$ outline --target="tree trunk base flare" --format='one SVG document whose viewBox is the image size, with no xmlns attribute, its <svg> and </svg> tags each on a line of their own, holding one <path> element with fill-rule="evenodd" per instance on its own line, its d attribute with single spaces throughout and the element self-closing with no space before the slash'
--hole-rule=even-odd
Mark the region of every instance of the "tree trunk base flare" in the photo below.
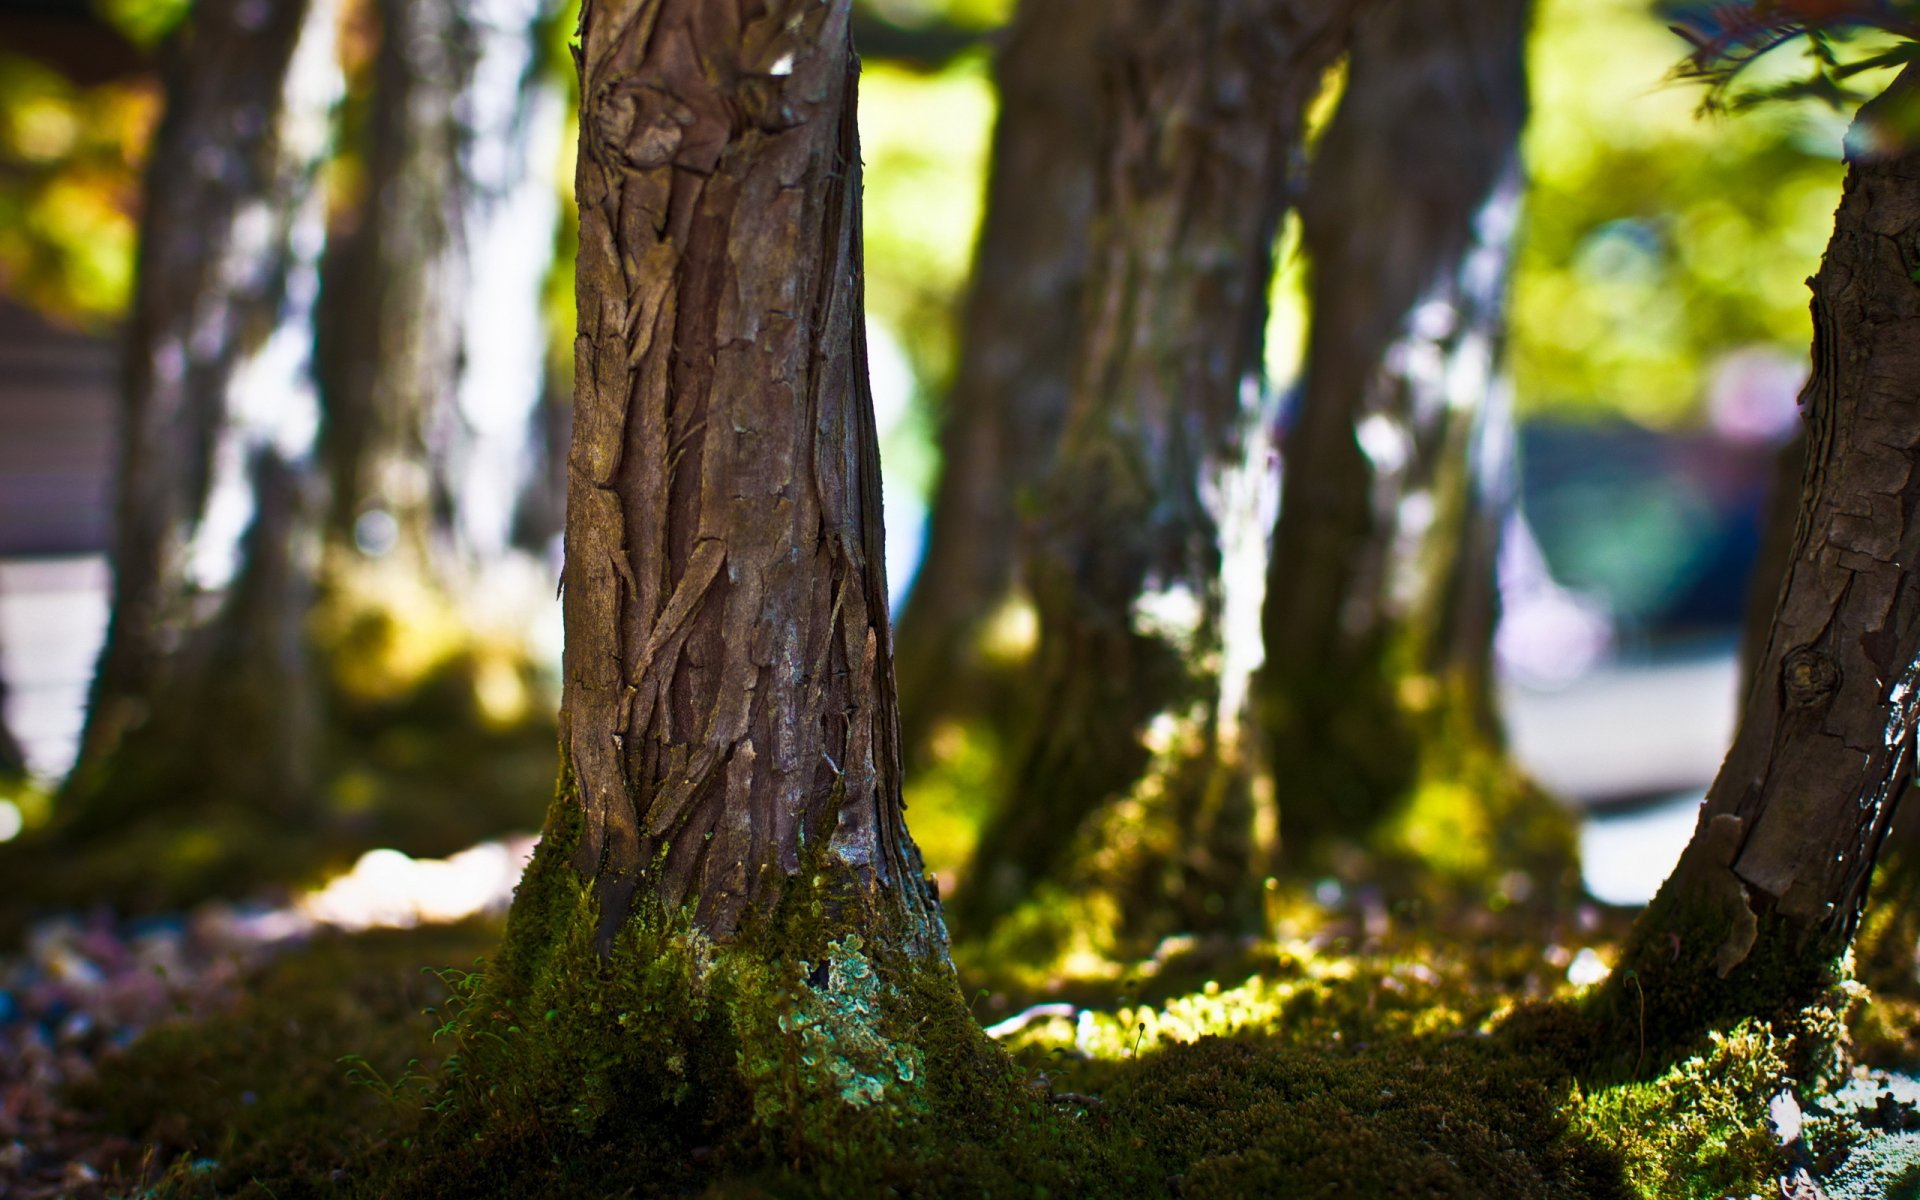
<svg viewBox="0 0 1920 1200">
<path fill-rule="evenodd" d="M 1862 108 L 1847 141 L 1848 172 L 1832 235 L 1812 287 L 1813 371 L 1800 399 L 1807 424 L 1806 470 L 1792 551 L 1734 744 L 1702 807 L 1698 828 L 1679 865 L 1634 928 L 1611 978 L 1594 1002 L 1618 1059 L 1658 1058 L 1707 1031 L 1747 1017 L 1774 1019 L 1831 1008 L 1832 990 L 1843 981 L 1873 868 L 1912 781 L 1920 684 L 1920 519 L 1920 438 L 1912 385 L 1920 366 L 1912 331 L 1920 315 L 1912 252 L 1920 225 L 1920 151 L 1911 137 L 1913 107 L 1920 102 L 1920 71 L 1909 66 L 1882 96 Z M 1812 1034 L 1805 1055 L 1824 1058 L 1818 1034 Z"/>
<path fill-rule="evenodd" d="M 1567 806 L 1543 790 L 1515 760 L 1482 710 L 1483 688 L 1473 681 L 1381 669 L 1372 686 L 1358 687 L 1350 679 L 1335 687 L 1285 685 L 1271 675 L 1257 683 L 1279 804 L 1279 869 L 1297 879 L 1330 873 L 1347 885 L 1375 885 L 1396 897 L 1451 904 L 1564 906 L 1576 896 L 1580 885 L 1577 818 Z"/>
<path fill-rule="evenodd" d="M 865 1195 L 925 1185 L 930 1164 L 1012 1192 L 1041 1183 L 1074 1195 L 1127 1185 L 1109 1177 L 1096 1149 L 975 1024 L 948 964 L 890 947 L 887 911 L 820 843 L 772 910 L 751 918 L 729 941 L 717 942 L 701 929 L 690 907 L 672 914 L 646 900 L 603 947 L 598 899 L 573 868 L 581 811 L 568 774 L 536 856 L 520 886 L 499 960 L 483 972 L 459 977 L 438 1039 L 451 1047 L 420 1139 L 385 1165 L 378 1194 L 449 1197 L 596 1194 L 615 1180 L 640 1181 L 644 1194 L 689 1194 L 720 1178 L 797 1169 L 821 1195 Z"/>
<path fill-rule="evenodd" d="M 256 518 L 243 543 L 243 568 L 212 619 L 190 632 L 155 691 L 151 712 L 117 737 L 111 751 L 78 765 L 63 787 L 51 823 L 11 848 L 23 873 L 17 894 L 40 904 L 103 902 L 131 911 L 165 910 L 217 895 L 234 895 L 309 874 L 320 864 L 308 840 L 326 827 L 315 778 L 318 701 L 303 624 L 311 588 L 303 560 L 309 503 L 305 472 L 267 453 L 255 465 Z"/>
<path fill-rule="evenodd" d="M 1222 740 L 1205 704 L 1196 702 L 1187 712 L 1155 717 L 1135 750 L 1145 763 L 1061 841 L 1059 857 L 1029 878 L 1017 875 L 987 852 L 976 853 L 976 868 L 985 878 L 968 880 L 956 901 L 964 903 L 982 887 L 1000 886 L 1004 908 L 984 918 L 961 908 L 961 929 L 978 935 L 961 939 L 967 963 L 1049 964 L 1075 975 L 1096 964 L 1138 960 L 1168 937 L 1184 934 L 1233 939 L 1263 933 L 1274 843 L 1272 796 L 1263 779 Z M 1005 820 L 990 829 L 1000 840 L 981 845 L 1019 847 L 1024 836 Z"/>
</svg>

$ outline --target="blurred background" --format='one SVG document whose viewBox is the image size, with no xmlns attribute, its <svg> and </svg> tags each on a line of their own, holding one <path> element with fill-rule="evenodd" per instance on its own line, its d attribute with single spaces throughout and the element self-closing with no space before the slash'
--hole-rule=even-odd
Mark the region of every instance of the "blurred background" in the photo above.
<svg viewBox="0 0 1920 1200">
<path fill-rule="evenodd" d="M 1500 554 L 1499 691 L 1517 757 L 1550 789 L 1585 814 L 1582 848 L 1588 890 L 1623 905 L 1648 899 L 1691 832 L 1695 808 L 1732 733 L 1741 635 L 1781 451 L 1795 432 L 1809 336 L 1805 288 L 1832 225 L 1845 116 L 1811 104 L 1770 106 L 1734 118 L 1701 116 L 1699 91 L 1670 78 L 1682 46 L 1640 0 L 1541 0 L 1530 55 L 1534 97 L 1508 357 L 1518 422 L 1520 504 Z M 380 482 L 331 520 L 341 549 L 311 620 L 328 698 L 316 787 L 330 816 L 317 850 L 285 870 L 316 879 L 376 847 L 440 857 L 484 838 L 537 829 L 550 791 L 560 635 L 556 587 L 573 344 L 570 251 L 573 14 L 533 0 L 480 3 L 466 76 L 438 82 L 422 67 L 410 108 L 394 100 L 374 2 L 345 0 L 314 84 L 327 127 L 314 198 L 315 246 L 288 282 L 290 334 L 279 361 L 294 425 L 311 427 L 314 390 L 346 389 L 379 324 L 429 317 L 413 336 L 457 339 L 459 369 L 418 448 L 431 484 Z M 122 364 L 142 221 L 143 180 L 162 107 L 162 58 L 188 0 L 0 0 L 0 682 L 29 776 L 0 795 L 0 841 L 57 819 L 57 795 L 81 748 L 89 690 L 108 622 Z M 889 572 L 896 605 L 911 591 L 939 466 L 938 433 L 982 200 L 995 105 L 991 58 L 1010 11 L 1008 0 L 865 0 L 859 7 L 869 340 L 885 471 Z M 963 866 L 982 814 L 963 765 L 909 784 L 910 819 L 932 867 L 946 877 Z M 454 265 L 425 301 L 382 293 L 374 235 L 410 203 L 426 205 L 454 230 L 429 252 Z M 380 132 L 390 110 L 454 117 L 453 171 L 419 198 L 383 179 L 397 141 Z M 1298 256 L 1285 250 L 1265 349 L 1270 380 L 1282 393 L 1298 370 L 1306 321 Z M 433 531 L 429 587 L 402 570 L 414 506 Z M 162 837 L 130 854 L 192 857 L 193 847 Z M 258 415 L 262 441 L 291 436 Z M 250 515 L 226 518 L 231 547 Z"/>
</svg>

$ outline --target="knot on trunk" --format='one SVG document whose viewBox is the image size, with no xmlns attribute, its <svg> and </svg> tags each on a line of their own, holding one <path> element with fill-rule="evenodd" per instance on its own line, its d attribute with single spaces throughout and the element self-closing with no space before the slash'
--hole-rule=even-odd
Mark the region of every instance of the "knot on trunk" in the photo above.
<svg viewBox="0 0 1920 1200">
<path fill-rule="evenodd" d="M 1840 668 L 1825 652 L 1809 647 L 1802 647 L 1789 653 L 1783 662 L 1782 671 L 1783 686 L 1790 703 L 1797 705 L 1811 705 L 1821 702 L 1837 691 L 1841 678 Z"/>
</svg>

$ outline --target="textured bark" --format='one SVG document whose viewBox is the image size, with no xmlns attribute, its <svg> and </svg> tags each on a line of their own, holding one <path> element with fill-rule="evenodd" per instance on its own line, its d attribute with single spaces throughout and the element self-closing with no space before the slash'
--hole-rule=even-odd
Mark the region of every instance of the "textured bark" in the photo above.
<svg viewBox="0 0 1920 1200">
<path fill-rule="evenodd" d="M 1792 553 L 1768 640 L 1732 748 L 1709 793 L 1693 841 L 1633 933 L 1603 1004 L 1619 1018 L 1622 1040 L 1632 1041 L 1639 994 L 1646 1000 L 1642 1040 L 1663 1047 L 1725 1019 L 1778 1013 L 1813 999 L 1854 934 L 1874 861 L 1912 776 L 1920 675 L 1920 419 L 1912 382 L 1920 376 L 1920 294 L 1913 281 L 1920 224 L 1920 151 L 1901 138 L 1920 95 L 1920 71 L 1909 68 L 1882 97 L 1862 109 L 1849 142 L 1849 170 L 1831 241 L 1813 285 L 1813 374 L 1800 400 L 1807 420 L 1807 465 Z"/>
<path fill-rule="evenodd" d="M 474 33 L 466 0 L 373 0 L 381 29 L 372 69 L 364 158 L 367 188 L 355 228 L 333 239 L 324 273 L 317 352 L 324 408 L 322 451 L 331 482 L 328 530 L 331 542 L 380 555 L 396 552 L 402 562 L 425 574 L 449 546 L 452 502 L 447 459 L 458 417 L 455 399 L 460 377 L 460 258 L 463 130 L 458 110 L 474 64 Z"/>
<path fill-rule="evenodd" d="M 301 789 L 302 667 L 279 657 L 255 658 L 237 648 L 296 642 L 303 609 L 285 598 L 299 590 L 290 558 L 299 487 L 285 478 L 301 448 L 271 435 L 257 410 L 244 430 L 238 408 L 279 410 L 299 400 L 243 376 L 281 320 L 297 258 L 291 242 L 323 147 L 313 128 L 326 97 L 289 77 L 297 50 L 326 59 L 333 15 L 330 4 L 202 0 L 171 50 L 167 110 L 153 146 L 140 250 L 139 280 L 127 334 L 110 627 L 63 819 L 110 820 L 107 809 L 145 812 L 153 802 L 194 802 L 210 780 L 242 780 L 263 805 L 294 804 Z M 232 546 L 210 508 L 222 472 L 274 485 L 253 495 L 256 528 L 279 522 L 281 536 Z M 249 694 L 261 711 L 243 715 L 252 736 L 241 740 L 224 727 L 240 713 L 187 707 L 213 695 Z"/>
<path fill-rule="evenodd" d="M 982 623 L 1007 598 L 1014 577 L 1020 497 L 1030 495 L 1050 465 L 1066 412 L 1098 168 L 1099 50 L 1109 5 L 1103 0 L 1027 0 L 1019 10 L 998 64 L 999 109 L 985 213 L 959 340 L 960 357 L 941 432 L 941 469 L 923 562 L 898 625 L 898 670 L 905 748 L 914 755 L 935 721 L 989 704 L 976 644 Z"/>
<path fill-rule="evenodd" d="M 563 742 L 573 781 L 555 816 L 580 829 L 572 864 L 600 902 L 602 943 L 646 904 L 690 911 L 696 926 L 722 941 L 771 908 L 803 871 L 844 884 L 832 921 L 915 955 L 943 955 L 946 933 L 904 821 L 884 570 L 877 448 L 864 360 L 858 155 L 847 1 L 719 4 L 706 0 L 590 0 L 583 14 L 575 416 L 566 538 Z"/>
<path fill-rule="evenodd" d="M 1273 244 L 1285 208 L 1305 110 L 1342 45 L 1355 5 L 1331 0 L 1195 0 L 1165 5 L 1130 3 L 1114 7 L 1102 123 L 1106 142 L 1068 420 L 1028 548 L 1027 570 L 1041 619 L 1030 736 L 1015 765 L 1012 791 L 985 830 L 956 915 L 980 929 L 1055 870 L 1077 828 L 1107 801 L 1125 796 L 1149 762 L 1142 735 L 1157 713 L 1181 715 L 1211 699 L 1204 663 L 1219 644 L 1219 546 L 1202 489 L 1242 455 L 1244 390 L 1257 387 Z M 1175 633 L 1148 628 L 1135 611 L 1150 592 L 1185 596 L 1196 628 Z"/>
<path fill-rule="evenodd" d="M 1304 247 L 1311 263 L 1311 328 L 1297 421 L 1286 437 L 1284 483 L 1262 623 L 1267 660 L 1255 688 L 1274 773 L 1283 783 L 1282 836 L 1291 853 L 1330 831 L 1360 833 L 1407 795 L 1420 764 L 1421 730 L 1438 704 L 1464 707 L 1453 729 L 1499 744 L 1490 677 L 1497 534 L 1510 501 L 1510 422 L 1496 381 L 1512 224 L 1519 187 L 1517 143 L 1529 106 L 1524 64 L 1529 0 L 1393 0 L 1361 22 L 1354 39 L 1346 93 L 1318 149 L 1301 211 Z"/>
<path fill-rule="evenodd" d="M 1793 547 L 1801 500 L 1801 487 L 1806 465 L 1806 439 L 1798 433 L 1780 448 L 1775 465 L 1772 490 L 1761 530 L 1760 541 L 1748 586 L 1739 647 L 1739 695 L 1749 693 L 1768 643 Z"/>
</svg>

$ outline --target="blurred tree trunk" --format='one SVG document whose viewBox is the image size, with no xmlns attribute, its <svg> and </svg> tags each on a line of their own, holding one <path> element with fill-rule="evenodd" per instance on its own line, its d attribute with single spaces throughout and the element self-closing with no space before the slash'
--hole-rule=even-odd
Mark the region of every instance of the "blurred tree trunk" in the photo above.
<svg viewBox="0 0 1920 1200">
<path fill-rule="evenodd" d="M 914 758 L 937 720 L 992 708 L 991 685 L 977 645 L 982 625 L 1007 598 L 1014 581 L 1019 506 L 1050 465 L 1067 405 L 1098 165 L 1099 53 L 1109 6 L 1104 0 L 1025 0 L 1013 23 L 995 75 L 1000 99 L 986 209 L 962 323 L 956 379 L 948 395 L 941 437 L 942 472 L 932 508 L 926 551 L 898 625 L 898 672 L 905 751 Z"/>
<path fill-rule="evenodd" d="M 300 642 L 306 578 L 304 468 L 314 420 L 296 333 L 312 270 L 295 247 L 319 227 L 310 187 L 325 146 L 326 113 L 334 94 L 331 4 L 200 0 L 169 50 L 166 112 L 152 147 L 136 289 L 126 340 L 111 617 L 75 772 L 69 779 L 56 827 L 75 838 L 225 803 L 280 822 L 304 813 L 308 800 L 309 684 Z"/>
<path fill-rule="evenodd" d="M 699 0 L 590 3 L 583 17 L 578 358 L 565 579 L 564 787 L 534 870 L 570 868 L 599 901 L 601 946 L 638 913 L 689 910 L 696 926 L 724 942 L 788 891 L 824 875 L 840 891 L 829 922 L 891 952 L 940 956 L 946 936 L 904 823 L 880 519 L 877 445 L 865 373 L 860 244 L 860 178 L 846 4 L 776 5 L 745 27 L 701 17 Z"/>
<path fill-rule="evenodd" d="M 1065 430 L 1030 533 L 1026 569 L 1041 620 L 1026 741 L 1013 766 L 1011 789 L 985 830 L 954 910 L 964 929 L 983 931 L 1041 881 L 1067 872 L 1071 840 L 1102 809 L 1147 786 L 1168 793 L 1167 818 L 1180 832 L 1153 867 L 1206 878 L 1180 901 L 1214 897 L 1215 917 L 1232 907 L 1218 889 L 1259 882 L 1251 814 L 1204 764 L 1199 780 L 1151 779 L 1188 770 L 1151 771 L 1147 739 L 1170 740 L 1154 723 L 1189 727 L 1204 747 L 1174 757 L 1205 764 L 1223 744 L 1217 682 L 1221 630 L 1218 532 L 1205 493 L 1245 457 L 1249 414 L 1243 395 L 1258 388 L 1272 251 L 1301 146 L 1304 113 L 1341 48 L 1356 5 L 1338 0 L 1189 0 L 1168 5 L 1120 4 L 1112 12 L 1101 124 L 1105 146 L 1091 236 L 1090 269 Z"/>
<path fill-rule="evenodd" d="M 1856 930 L 1873 864 L 1912 776 L 1920 679 L 1920 521 L 1920 424 L 1911 385 L 1920 368 L 1910 331 L 1920 316 L 1910 251 L 1920 230 L 1920 154 L 1906 135 L 1920 97 L 1920 70 L 1908 67 L 1884 95 L 1863 108 L 1847 141 L 1849 169 L 1833 235 L 1813 284 L 1813 374 L 1802 396 L 1809 447 L 1793 546 L 1771 628 L 1733 746 L 1707 797 L 1696 833 L 1669 879 L 1636 925 L 1599 1005 L 1626 1056 L 1664 1055 L 1710 1027 L 1746 1016 L 1781 1017 L 1820 997 Z"/>
<path fill-rule="evenodd" d="M 1297 419 L 1286 436 L 1283 486 L 1262 620 L 1266 659 L 1254 689 L 1272 771 L 1282 781 L 1281 838 L 1290 861 L 1334 835 L 1362 840 L 1389 816 L 1414 823 L 1395 838 L 1417 853 L 1438 848 L 1464 871 L 1514 859 L 1509 840 L 1546 842 L 1563 863 L 1570 852 L 1565 820 L 1505 762 L 1490 675 L 1499 537 L 1513 496 L 1511 415 L 1499 372 L 1512 233 L 1520 189 L 1518 140 L 1529 110 L 1525 60 L 1530 0 L 1392 0 L 1361 21 L 1355 35 L 1346 92 L 1317 149 L 1301 211 L 1304 247 L 1311 265 L 1311 328 Z M 1420 781 L 1437 775 L 1466 785 L 1446 791 L 1447 813 L 1407 812 Z M 1419 829 L 1428 818 L 1450 827 Z"/>
<path fill-rule="evenodd" d="M 317 348 L 324 412 L 321 447 L 331 480 L 328 541 L 372 558 L 386 558 L 425 582 L 435 580 L 436 563 L 450 551 L 452 512 L 449 462 L 461 370 L 460 307 L 466 282 L 458 272 L 463 204 L 461 97 L 470 83 L 476 38 L 466 0 L 372 0 L 380 28 L 369 84 L 363 157 L 364 189 L 351 230 L 335 234 L 325 266 Z"/>
<path fill-rule="evenodd" d="M 27 765 L 22 747 L 12 732 L 5 714 L 8 693 L 4 677 L 0 677 L 0 779 L 18 779 L 27 775 Z"/>
</svg>

